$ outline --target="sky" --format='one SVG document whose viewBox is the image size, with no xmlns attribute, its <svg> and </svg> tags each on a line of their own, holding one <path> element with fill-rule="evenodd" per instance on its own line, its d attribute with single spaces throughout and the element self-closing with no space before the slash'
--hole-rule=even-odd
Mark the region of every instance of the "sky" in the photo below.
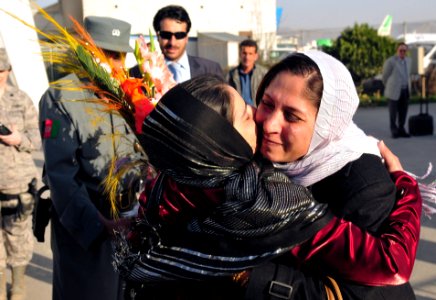
<svg viewBox="0 0 436 300">
<path fill-rule="evenodd" d="M 393 16 L 393 23 L 398 23 L 436 20 L 436 0 L 419 0 L 415 1 L 409 0 L 307 0 L 277 0 L 277 6 L 283 8 L 283 13 L 281 18 L 280 27 L 281 30 L 303 30 L 352 27 L 356 23 L 360 24 L 365 23 L 374 26 L 378 26 L 382 21 L 385 15 L 389 14 Z M 58 1 L 56 0 L 37 0 L 38 5 L 44 6 Z"/>
<path fill-rule="evenodd" d="M 336 28 L 352 27 L 356 23 L 360 24 L 365 23 L 378 27 L 386 15 L 389 14 L 393 16 L 393 23 L 398 23 L 436 20 L 436 0 L 419 0 L 415 1 L 409 0 L 307 0 L 277 0 L 277 6 L 283 8 L 283 12 L 280 23 L 280 29 L 297 30 Z"/>
</svg>

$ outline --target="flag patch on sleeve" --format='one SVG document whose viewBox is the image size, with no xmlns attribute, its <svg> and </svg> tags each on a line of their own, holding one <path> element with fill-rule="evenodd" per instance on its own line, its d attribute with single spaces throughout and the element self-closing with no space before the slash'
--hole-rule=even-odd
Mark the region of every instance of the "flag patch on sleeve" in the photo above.
<svg viewBox="0 0 436 300">
<path fill-rule="evenodd" d="M 44 122 L 43 127 L 43 132 L 42 136 L 44 140 L 45 139 L 53 138 L 57 137 L 59 130 L 60 124 L 59 120 L 46 119 Z"/>
</svg>

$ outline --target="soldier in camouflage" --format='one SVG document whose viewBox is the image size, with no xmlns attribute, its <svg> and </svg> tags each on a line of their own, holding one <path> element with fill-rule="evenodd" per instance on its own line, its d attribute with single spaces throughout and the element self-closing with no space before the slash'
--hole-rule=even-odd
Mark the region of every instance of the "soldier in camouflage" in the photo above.
<svg viewBox="0 0 436 300">
<path fill-rule="evenodd" d="M 0 259 L 0 300 L 6 300 L 6 268 L 9 264 L 12 269 L 12 279 L 11 300 L 25 299 L 24 280 L 25 269 L 31 259 L 33 250 L 33 237 L 30 224 L 33 207 L 33 196 L 28 192 L 30 183 L 37 173 L 31 152 L 40 148 L 41 144 L 38 126 L 38 114 L 29 96 L 17 88 L 7 84 L 8 76 L 11 70 L 5 49 L 0 49 L 0 122 L 10 130 L 9 134 L 0 135 L 0 200 L 1 210 Z"/>
</svg>

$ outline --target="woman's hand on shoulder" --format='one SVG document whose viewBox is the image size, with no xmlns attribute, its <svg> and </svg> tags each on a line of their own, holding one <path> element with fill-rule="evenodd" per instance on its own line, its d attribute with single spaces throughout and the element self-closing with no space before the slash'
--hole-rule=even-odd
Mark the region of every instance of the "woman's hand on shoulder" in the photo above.
<svg viewBox="0 0 436 300">
<path fill-rule="evenodd" d="M 386 167 L 390 173 L 392 173 L 396 171 L 404 171 L 404 170 L 398 157 L 387 147 L 383 141 L 379 141 L 378 146 L 382 158 L 384 162 Z"/>
</svg>

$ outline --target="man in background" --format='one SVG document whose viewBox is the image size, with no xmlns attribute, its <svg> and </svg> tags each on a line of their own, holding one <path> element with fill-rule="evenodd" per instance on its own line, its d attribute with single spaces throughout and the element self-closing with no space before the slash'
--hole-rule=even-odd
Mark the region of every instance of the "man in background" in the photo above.
<svg viewBox="0 0 436 300">
<path fill-rule="evenodd" d="M 226 81 L 240 93 L 245 102 L 256 107 L 255 98 L 257 89 L 260 83 L 267 71 L 267 69 L 261 66 L 256 64 L 259 57 L 258 52 L 258 45 L 254 40 L 249 39 L 242 41 L 239 45 L 239 54 L 240 64 L 230 70 L 227 76 Z"/>
<path fill-rule="evenodd" d="M 160 47 L 169 68 L 173 74 L 175 80 L 179 83 L 200 75 L 207 74 L 215 74 L 223 78 L 223 72 L 219 64 L 210 60 L 194 56 L 188 55 L 186 49 L 188 42 L 188 36 L 191 26 L 191 21 L 187 12 L 183 7 L 175 5 L 170 5 L 162 8 L 157 12 L 153 20 L 153 26 L 157 36 Z"/>
<path fill-rule="evenodd" d="M 114 157 L 133 160 L 137 158 L 134 148 L 136 138 L 133 131 L 119 114 L 108 112 L 102 104 L 94 100 L 99 96 L 88 90 L 79 88 L 84 85 L 75 74 L 70 74 L 62 79 L 79 89 L 49 88 L 40 100 L 40 122 L 45 163 L 45 173 L 44 180 L 50 190 L 53 205 L 51 223 L 51 243 L 53 254 L 53 300 L 93 300 L 97 299 L 114 300 L 123 300 L 123 285 L 118 274 L 114 269 L 112 262 L 114 258 L 113 240 L 114 230 L 130 222 L 126 218 L 114 219 L 108 197 L 104 190 L 103 182 L 108 174 Z M 129 45 L 131 25 L 124 21 L 105 17 L 87 16 L 84 21 L 85 27 L 97 46 L 101 48 L 110 61 L 113 68 L 123 68 L 124 54 L 133 50 Z M 132 186 L 128 178 L 121 177 L 119 195 L 122 200 Z M 134 203 L 126 201 L 125 210 L 134 207 Z"/>
<path fill-rule="evenodd" d="M 0 126 L 4 125 L 0 129 L 0 214 L 0 300 L 7 300 L 6 279 L 6 269 L 9 265 L 12 270 L 11 300 L 25 300 L 25 270 L 32 257 L 33 249 L 33 238 L 30 221 L 34 205 L 34 201 L 31 189 L 36 187 L 37 170 L 33 161 L 32 152 L 40 149 L 41 143 L 38 128 L 37 111 L 32 101 L 27 94 L 15 87 L 6 84 L 12 68 L 9 62 L 6 51 L 2 48 L 0 52 Z"/>
<path fill-rule="evenodd" d="M 410 89 L 411 60 L 406 55 L 408 50 L 408 46 L 404 42 L 398 43 L 396 55 L 392 56 L 385 61 L 383 68 L 382 80 L 385 86 L 384 95 L 388 101 L 391 133 L 393 138 L 404 137 L 411 137 L 404 128 L 407 115 Z"/>
</svg>

